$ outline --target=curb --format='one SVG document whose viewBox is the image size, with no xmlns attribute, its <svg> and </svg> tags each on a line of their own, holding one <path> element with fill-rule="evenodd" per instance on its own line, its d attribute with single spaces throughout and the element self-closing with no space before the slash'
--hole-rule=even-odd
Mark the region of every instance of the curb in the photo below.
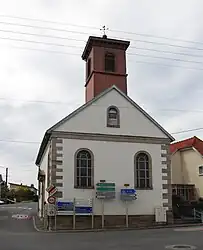
<svg viewBox="0 0 203 250">
<path fill-rule="evenodd" d="M 32 217 L 33 222 L 33 226 L 36 231 L 39 232 L 47 232 L 49 231 L 39 229 L 36 225 L 36 223 L 35 216 Z"/>
<path fill-rule="evenodd" d="M 183 224 L 171 225 L 157 226 L 134 228 L 113 228 L 95 229 L 90 229 L 84 230 L 86 229 L 64 230 L 50 231 L 42 229 L 39 229 L 36 224 L 36 220 L 34 215 L 33 217 L 33 224 L 34 228 L 37 232 L 44 233 L 54 233 L 58 234 L 67 233 L 78 233 L 99 232 L 105 232 L 124 231 L 128 231 L 147 230 L 152 229 L 150 230 L 157 229 L 165 229 L 170 228 L 172 229 L 179 228 L 183 227 L 181 228 L 195 227 L 202 226 L 202 223 L 190 224 Z"/>
</svg>

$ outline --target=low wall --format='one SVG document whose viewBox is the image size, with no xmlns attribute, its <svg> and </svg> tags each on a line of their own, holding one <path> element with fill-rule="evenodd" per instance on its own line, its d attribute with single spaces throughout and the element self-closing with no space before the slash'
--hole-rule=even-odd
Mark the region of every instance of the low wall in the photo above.
<svg viewBox="0 0 203 250">
<path fill-rule="evenodd" d="M 129 215 L 128 220 L 128 224 L 129 228 L 138 228 L 149 227 L 153 226 L 160 225 L 160 222 L 159 224 L 155 222 L 155 215 Z M 76 216 L 75 219 L 75 229 L 92 229 L 92 219 L 93 221 L 93 228 L 96 229 L 101 229 L 102 227 L 102 216 L 96 215 L 93 216 L 95 217 L 89 216 Z M 105 215 L 104 218 L 104 228 L 119 228 L 126 227 L 126 216 L 124 215 L 114 215 L 116 216 L 109 215 Z M 73 229 L 73 216 L 66 216 L 61 215 L 56 217 L 56 229 L 58 230 Z M 173 219 L 172 212 L 168 212 L 167 215 L 167 223 L 161 223 L 164 224 L 171 224 L 173 223 Z M 55 221 L 52 217 L 51 224 L 51 228 L 54 229 L 55 225 Z"/>
</svg>

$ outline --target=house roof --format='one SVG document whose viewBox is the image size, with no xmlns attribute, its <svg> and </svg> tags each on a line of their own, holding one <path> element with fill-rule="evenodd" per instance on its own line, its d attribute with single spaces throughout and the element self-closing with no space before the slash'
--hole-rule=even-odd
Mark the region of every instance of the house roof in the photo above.
<svg viewBox="0 0 203 250">
<path fill-rule="evenodd" d="M 170 149 L 171 153 L 173 153 L 179 150 L 181 150 L 189 148 L 195 148 L 202 156 L 203 154 L 203 141 L 197 137 L 195 136 L 191 138 L 190 138 L 174 143 L 170 145 Z"/>
<path fill-rule="evenodd" d="M 35 164 L 38 165 L 39 165 L 42 157 L 44 153 L 44 151 L 46 147 L 52 132 L 53 131 L 70 119 L 89 106 L 96 101 L 104 96 L 108 93 L 113 90 L 115 90 L 127 100 L 137 109 L 147 118 L 165 134 L 171 141 L 171 142 L 175 140 L 162 126 L 158 123 L 146 112 L 128 96 L 119 89 L 114 85 L 113 86 L 107 89 L 88 102 L 81 106 L 77 109 L 61 120 L 53 126 L 46 131 L 38 153 L 37 158 Z"/>
<path fill-rule="evenodd" d="M 31 188 L 36 190 L 38 189 L 33 186 L 30 186 L 26 185 L 13 183 L 8 183 L 11 185 L 19 187 Z"/>
</svg>

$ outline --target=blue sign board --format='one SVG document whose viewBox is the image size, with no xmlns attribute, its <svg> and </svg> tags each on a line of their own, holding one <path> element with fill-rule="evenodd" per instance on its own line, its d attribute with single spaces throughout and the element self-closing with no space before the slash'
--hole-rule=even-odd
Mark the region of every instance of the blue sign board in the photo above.
<svg viewBox="0 0 203 250">
<path fill-rule="evenodd" d="M 74 205 L 72 201 L 64 202 L 59 201 L 58 203 L 57 201 L 58 214 L 65 215 L 65 214 L 68 215 L 72 215 L 74 210 Z M 77 206 L 79 205 L 75 206 L 75 211 L 76 215 L 85 215 L 92 214 L 93 210 L 92 212 L 92 207 L 90 206 L 83 206 L 85 205 Z"/>
<path fill-rule="evenodd" d="M 73 202 L 59 202 L 61 201 L 57 202 L 58 211 L 73 211 Z"/>
<path fill-rule="evenodd" d="M 127 194 L 131 195 L 136 194 L 136 190 L 135 189 L 131 189 L 125 188 L 127 189 L 121 189 L 121 194 L 124 194 L 129 195 Z"/>
<path fill-rule="evenodd" d="M 92 212 L 92 207 L 77 207 L 79 206 L 75 207 L 75 213 L 78 214 L 91 214 Z"/>
</svg>

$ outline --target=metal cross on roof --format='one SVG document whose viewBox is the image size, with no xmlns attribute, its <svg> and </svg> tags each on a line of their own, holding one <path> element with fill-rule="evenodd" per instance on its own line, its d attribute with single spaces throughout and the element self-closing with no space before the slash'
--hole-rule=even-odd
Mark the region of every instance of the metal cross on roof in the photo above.
<svg viewBox="0 0 203 250">
<path fill-rule="evenodd" d="M 100 30 L 103 31 L 103 36 L 107 37 L 106 36 L 106 31 L 110 29 L 108 28 L 104 25 Z"/>
</svg>

